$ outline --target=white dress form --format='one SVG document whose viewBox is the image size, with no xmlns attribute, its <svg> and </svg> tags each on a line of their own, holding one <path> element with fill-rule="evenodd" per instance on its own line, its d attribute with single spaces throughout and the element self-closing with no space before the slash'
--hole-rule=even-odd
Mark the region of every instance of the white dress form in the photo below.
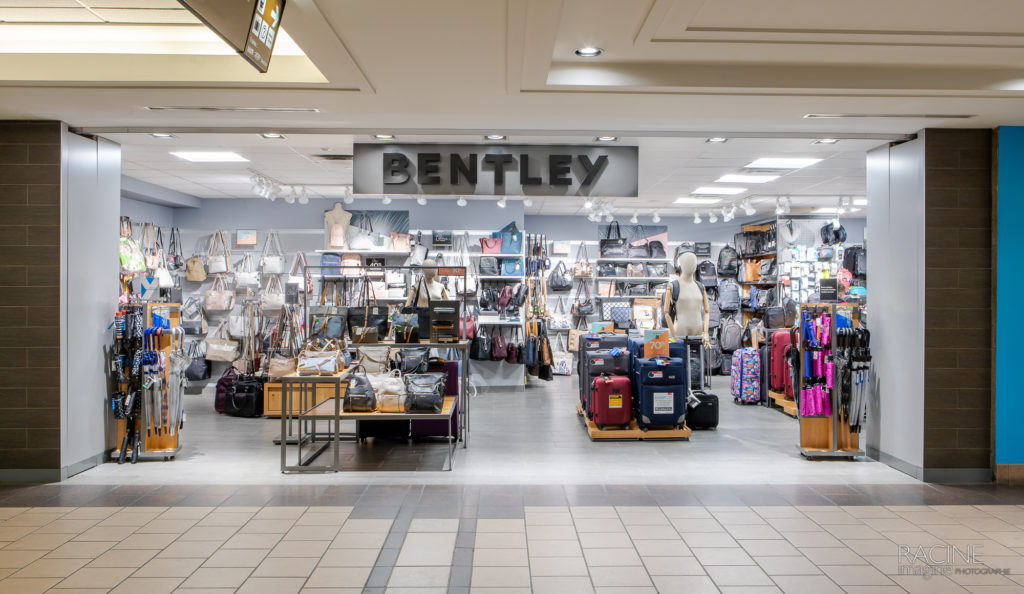
<svg viewBox="0 0 1024 594">
<path fill-rule="evenodd" d="M 426 259 L 423 264 L 423 282 L 427 289 L 426 294 L 421 289 L 418 293 L 417 304 L 412 304 L 413 297 L 417 295 L 415 288 L 410 295 L 407 305 L 414 305 L 418 307 L 428 307 L 431 300 L 441 300 L 447 298 L 447 294 L 445 289 L 438 279 L 437 272 L 437 262 L 432 259 Z"/>
<path fill-rule="evenodd" d="M 706 294 L 696 282 L 694 276 L 697 265 L 696 255 L 692 252 L 684 252 L 677 257 L 676 264 L 678 273 L 672 280 L 678 282 L 679 291 L 675 304 L 676 315 L 674 320 L 668 320 L 670 336 L 676 339 L 689 336 L 701 336 L 705 345 L 709 345 L 709 320 L 707 312 L 709 308 Z M 665 298 L 664 311 L 668 313 L 672 298 L 671 282 L 666 293 Z"/>
<path fill-rule="evenodd" d="M 345 211 L 341 203 L 335 203 L 331 210 L 325 211 L 324 218 L 325 244 L 325 249 L 344 249 L 347 245 L 347 233 L 352 216 L 349 212 Z"/>
</svg>

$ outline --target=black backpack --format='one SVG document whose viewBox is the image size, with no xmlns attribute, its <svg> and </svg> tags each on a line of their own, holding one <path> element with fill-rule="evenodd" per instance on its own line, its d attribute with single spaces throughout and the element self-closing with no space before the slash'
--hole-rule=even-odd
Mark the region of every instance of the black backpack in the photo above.
<svg viewBox="0 0 1024 594">
<path fill-rule="evenodd" d="M 717 271 L 719 275 L 726 276 L 734 276 L 738 273 L 739 265 L 739 257 L 737 252 L 733 247 L 726 245 L 719 253 L 718 258 Z"/>
<path fill-rule="evenodd" d="M 822 242 L 826 245 L 833 245 L 845 242 L 847 237 L 845 229 L 841 224 L 836 228 L 831 221 L 820 228 L 820 235 Z"/>
<path fill-rule="evenodd" d="M 717 271 L 714 263 L 709 260 L 705 260 L 698 265 L 695 276 L 696 280 L 706 288 L 716 287 L 718 283 L 717 278 Z"/>
</svg>

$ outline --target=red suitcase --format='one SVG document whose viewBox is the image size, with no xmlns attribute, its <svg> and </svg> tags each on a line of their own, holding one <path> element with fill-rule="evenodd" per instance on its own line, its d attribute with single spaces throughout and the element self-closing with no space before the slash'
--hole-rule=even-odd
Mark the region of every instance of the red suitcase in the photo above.
<svg viewBox="0 0 1024 594">
<path fill-rule="evenodd" d="M 590 400 L 591 418 L 598 428 L 602 429 L 607 425 L 628 425 L 632 418 L 631 383 L 629 376 L 602 375 L 593 379 Z"/>
<path fill-rule="evenodd" d="M 791 337 L 789 331 L 779 331 L 773 333 L 771 339 L 770 368 L 770 388 L 776 392 L 783 392 L 786 390 L 787 378 L 790 375 L 787 364 L 786 353 L 791 344 Z"/>
</svg>

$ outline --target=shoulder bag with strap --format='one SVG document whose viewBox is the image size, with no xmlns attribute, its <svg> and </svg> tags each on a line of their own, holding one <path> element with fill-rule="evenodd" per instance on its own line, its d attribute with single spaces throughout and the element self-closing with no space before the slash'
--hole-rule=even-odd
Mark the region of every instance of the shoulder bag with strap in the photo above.
<svg viewBox="0 0 1024 594">
<path fill-rule="evenodd" d="M 581 242 L 580 246 L 577 252 L 577 257 L 573 267 L 573 276 L 576 278 L 591 278 L 594 272 L 593 265 L 590 261 L 585 243 Z"/>
<path fill-rule="evenodd" d="M 230 250 L 226 238 L 226 234 L 223 230 L 219 230 L 214 233 L 210 243 L 209 254 L 207 258 L 207 269 L 210 274 L 226 273 L 230 270 L 231 258 Z"/>
<path fill-rule="evenodd" d="M 287 272 L 287 264 L 285 258 L 285 253 L 281 246 L 279 236 L 277 230 L 271 230 L 268 234 L 264 246 L 261 259 L 261 267 L 264 274 L 282 274 Z"/>
</svg>

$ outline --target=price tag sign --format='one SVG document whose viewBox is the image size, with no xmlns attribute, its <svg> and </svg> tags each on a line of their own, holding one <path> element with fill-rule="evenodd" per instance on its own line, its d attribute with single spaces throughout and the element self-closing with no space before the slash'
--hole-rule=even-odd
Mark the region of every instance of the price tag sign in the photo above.
<svg viewBox="0 0 1024 594">
<path fill-rule="evenodd" d="M 614 332 L 614 323 L 602 322 L 592 322 L 590 326 L 590 333 L 610 332 Z"/>
<path fill-rule="evenodd" d="M 465 267 L 440 267 L 438 270 L 438 276 L 461 276 L 465 275 Z"/>
<path fill-rule="evenodd" d="M 667 330 L 645 330 L 644 337 L 644 358 L 657 357 L 669 357 L 669 334 Z"/>
</svg>

